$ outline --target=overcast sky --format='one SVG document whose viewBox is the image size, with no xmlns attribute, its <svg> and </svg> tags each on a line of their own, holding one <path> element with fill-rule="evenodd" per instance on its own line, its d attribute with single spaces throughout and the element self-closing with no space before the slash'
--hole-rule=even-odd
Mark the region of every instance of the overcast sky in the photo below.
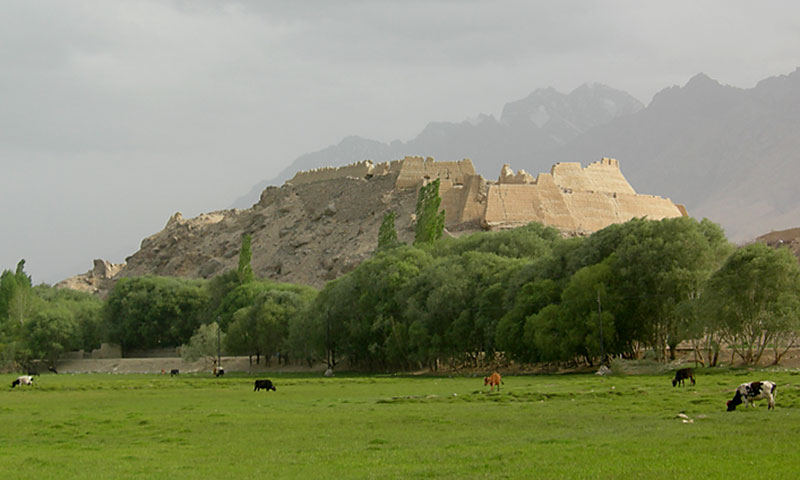
<svg viewBox="0 0 800 480">
<path fill-rule="evenodd" d="M 790 73 L 800 65 L 800 2 L 792 1 L 502 1 L 130 1 L 0 1 L 0 269 L 13 269 L 22 257 L 35 283 L 53 283 L 90 269 L 95 257 L 120 262 L 137 250 L 142 239 L 161 230 L 176 210 L 190 216 L 227 207 L 259 180 L 271 178 L 300 155 L 337 143 L 347 134 L 383 141 L 412 139 L 429 121 L 460 121 L 484 113 L 498 116 L 504 104 L 524 97 L 537 88 L 551 86 L 565 94 L 583 83 L 597 82 L 626 91 L 647 104 L 661 88 L 683 84 L 700 71 L 723 83 L 748 88 L 764 77 Z"/>
</svg>

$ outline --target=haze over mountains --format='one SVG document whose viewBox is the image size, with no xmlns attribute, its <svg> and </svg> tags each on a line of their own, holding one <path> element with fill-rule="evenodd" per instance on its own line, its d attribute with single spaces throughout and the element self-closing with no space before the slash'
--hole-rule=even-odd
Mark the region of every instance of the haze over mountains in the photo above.
<svg viewBox="0 0 800 480">
<path fill-rule="evenodd" d="M 397 140 L 387 144 L 355 136 L 346 137 L 339 144 L 299 157 L 275 178 L 258 183 L 247 195 L 236 202 L 236 207 L 245 208 L 254 203 L 266 185 L 279 185 L 299 171 L 328 166 L 339 166 L 367 159 L 378 162 L 400 159 L 406 156 L 431 156 L 439 161 L 472 159 L 477 172 L 490 179 L 497 177 L 503 164 L 510 163 L 514 169 L 528 169 L 532 161 L 547 169 L 552 165 L 546 159 L 551 152 L 573 140 L 579 135 L 592 127 L 605 124 L 618 116 L 632 114 L 645 107 L 629 94 L 598 84 L 581 86 L 568 95 L 562 94 L 551 88 L 538 89 L 525 98 L 505 105 L 498 121 L 494 116 L 481 114 L 474 119 L 459 123 L 431 122 L 413 139 L 407 142 Z"/>
<path fill-rule="evenodd" d="M 663 196 L 685 205 L 692 217 L 707 217 L 723 226 L 731 241 L 747 241 L 767 231 L 793 227 L 800 223 L 800 192 L 794 187 L 800 172 L 800 109 L 800 68 L 789 75 L 766 78 L 749 90 L 727 86 L 700 73 L 683 85 L 663 89 L 647 107 L 627 93 L 600 84 L 584 85 L 565 95 L 551 88 L 536 90 L 526 98 L 506 104 L 499 119 L 487 114 L 462 123 L 430 122 L 414 140 L 385 143 L 353 136 L 325 149 L 300 156 L 276 178 L 260 182 L 247 195 L 237 200 L 235 206 L 249 208 L 266 185 L 280 185 L 297 171 L 327 166 L 338 166 L 366 159 L 378 162 L 414 155 L 431 156 L 441 161 L 471 158 L 478 172 L 489 178 L 496 178 L 504 162 L 533 174 L 548 171 L 552 163 L 569 161 L 587 164 L 602 157 L 618 158 L 624 174 L 637 191 Z"/>
</svg>

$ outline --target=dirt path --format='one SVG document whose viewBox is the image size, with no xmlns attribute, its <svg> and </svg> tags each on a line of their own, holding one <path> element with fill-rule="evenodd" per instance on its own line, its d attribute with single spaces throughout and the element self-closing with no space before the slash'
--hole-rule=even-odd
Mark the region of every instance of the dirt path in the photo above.
<svg viewBox="0 0 800 480">
<path fill-rule="evenodd" d="M 116 373 L 120 374 L 139 373 L 157 374 L 163 372 L 169 372 L 173 369 L 177 369 L 182 373 L 190 373 L 207 372 L 211 374 L 214 366 L 211 361 L 200 360 L 193 362 L 185 362 L 179 357 L 159 357 L 157 358 L 126 358 L 104 359 L 66 359 L 58 362 L 57 367 L 59 373 Z M 264 365 L 263 360 L 260 365 L 250 365 L 248 357 L 222 357 L 221 362 L 226 372 L 319 372 L 321 376 L 325 369 L 323 365 L 312 368 L 291 365 L 287 366 L 273 364 L 269 366 Z"/>
</svg>

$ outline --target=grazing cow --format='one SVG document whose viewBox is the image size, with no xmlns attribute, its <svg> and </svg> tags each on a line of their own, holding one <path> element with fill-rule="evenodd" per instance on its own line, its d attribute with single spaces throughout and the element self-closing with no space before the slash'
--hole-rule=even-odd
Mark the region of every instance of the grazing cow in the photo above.
<svg viewBox="0 0 800 480">
<path fill-rule="evenodd" d="M 503 383 L 500 373 L 494 372 L 489 376 L 484 378 L 484 385 L 490 385 L 490 391 L 494 391 L 493 390 L 496 385 L 499 393 L 500 390 L 500 384 Z"/>
<path fill-rule="evenodd" d="M 744 402 L 745 407 L 749 406 L 757 400 L 764 399 L 768 399 L 768 409 L 774 409 L 776 389 L 776 383 L 769 381 L 743 383 L 738 386 L 733 399 L 727 402 L 727 411 L 731 411 L 735 410 L 736 406 Z"/>
<path fill-rule="evenodd" d="M 216 368 L 215 371 L 214 375 L 217 377 L 223 376 L 225 372 L 223 367 L 218 367 L 220 368 Z"/>
<path fill-rule="evenodd" d="M 171 369 L 170 374 L 172 376 L 179 375 L 179 369 Z"/>
<path fill-rule="evenodd" d="M 262 380 L 255 380 L 255 386 L 254 391 L 258 391 L 262 389 L 264 389 L 268 391 L 271 390 L 276 391 L 275 387 L 270 380 L 266 379 Z"/>
<path fill-rule="evenodd" d="M 33 380 L 34 380 L 33 376 L 29 375 L 23 375 L 25 376 L 20 376 L 11 383 L 11 387 L 13 388 L 18 385 L 33 385 Z"/>
<path fill-rule="evenodd" d="M 673 387 L 680 383 L 681 386 L 684 386 L 684 380 L 688 378 L 691 382 L 691 385 L 694 386 L 695 384 L 695 379 L 693 373 L 693 368 L 684 368 L 676 371 L 675 376 L 672 382 Z"/>
</svg>

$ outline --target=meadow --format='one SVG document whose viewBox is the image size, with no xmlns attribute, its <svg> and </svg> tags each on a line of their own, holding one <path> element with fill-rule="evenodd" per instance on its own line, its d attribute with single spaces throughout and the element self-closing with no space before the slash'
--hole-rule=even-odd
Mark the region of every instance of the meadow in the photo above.
<svg viewBox="0 0 800 480">
<path fill-rule="evenodd" d="M 253 392 L 253 377 L 234 375 L 218 378 L 202 375 L 111 375 L 107 374 L 41 375 L 33 387 L 9 388 L 13 375 L 1 375 L 0 406 L 0 470 L 2 478 L 332 478 L 731 478 L 746 475 L 758 478 L 796 478 L 800 472 L 800 372 L 779 370 L 699 370 L 696 387 L 672 387 L 669 374 L 601 377 L 589 374 L 505 376 L 501 392 L 488 393 L 480 376 L 448 376 L 337 375 L 334 379 L 305 374 L 273 374 L 269 376 L 278 390 Z M 771 379 L 778 383 L 777 409 L 768 411 L 764 400 L 757 407 L 725 412 L 725 403 L 740 382 Z M 684 423 L 677 413 L 686 414 L 693 423 Z"/>
</svg>

